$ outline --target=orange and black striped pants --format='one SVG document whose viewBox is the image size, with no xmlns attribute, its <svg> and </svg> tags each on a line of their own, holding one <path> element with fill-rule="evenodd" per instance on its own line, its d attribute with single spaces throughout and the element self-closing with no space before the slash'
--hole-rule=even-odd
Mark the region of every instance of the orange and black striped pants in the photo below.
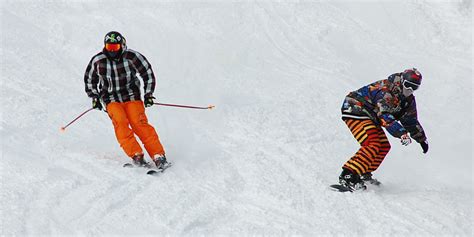
<svg viewBox="0 0 474 237">
<path fill-rule="evenodd" d="M 376 125 L 372 120 L 343 119 L 349 128 L 356 140 L 360 143 L 361 147 L 360 148 L 351 159 L 346 162 L 343 167 L 352 171 L 353 173 L 362 174 L 375 171 L 380 165 L 389 151 L 391 147 L 387 137 L 381 127 Z"/>
</svg>

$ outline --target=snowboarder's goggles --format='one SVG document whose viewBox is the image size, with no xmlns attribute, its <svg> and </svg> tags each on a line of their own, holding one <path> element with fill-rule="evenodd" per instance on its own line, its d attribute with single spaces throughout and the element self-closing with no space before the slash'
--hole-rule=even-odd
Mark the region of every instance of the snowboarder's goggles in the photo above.
<svg viewBox="0 0 474 237">
<path fill-rule="evenodd" d="M 405 89 L 409 89 L 413 90 L 413 91 L 418 89 L 420 85 L 409 81 L 408 80 L 404 80 L 402 84 Z"/>
<path fill-rule="evenodd" d="M 105 48 L 107 51 L 114 52 L 119 51 L 121 47 L 121 44 L 115 43 L 107 43 L 105 44 Z"/>
</svg>

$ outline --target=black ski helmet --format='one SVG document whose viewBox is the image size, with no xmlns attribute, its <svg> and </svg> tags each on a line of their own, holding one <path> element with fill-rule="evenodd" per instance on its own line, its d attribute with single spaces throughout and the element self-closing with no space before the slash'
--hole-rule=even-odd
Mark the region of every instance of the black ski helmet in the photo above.
<svg viewBox="0 0 474 237">
<path fill-rule="evenodd" d="M 124 37 L 119 32 L 115 31 L 110 31 L 112 32 L 107 33 L 104 38 L 104 44 L 109 43 L 113 43 L 113 44 L 117 43 L 119 44 L 123 44 L 125 41 Z"/>
<path fill-rule="evenodd" d="M 413 69 L 409 69 L 405 70 L 402 74 L 402 78 L 401 83 L 405 88 L 410 88 L 413 90 L 414 90 L 418 89 L 421 84 L 422 80 L 422 76 L 420 72 L 415 68 L 411 68 Z"/>
<path fill-rule="evenodd" d="M 104 52 L 110 57 L 114 59 L 118 58 L 123 52 L 126 48 L 126 40 L 124 36 L 120 33 L 116 31 L 111 31 L 106 34 L 104 38 Z M 107 44 L 119 44 L 121 48 L 117 51 L 111 51 L 107 50 Z"/>
</svg>

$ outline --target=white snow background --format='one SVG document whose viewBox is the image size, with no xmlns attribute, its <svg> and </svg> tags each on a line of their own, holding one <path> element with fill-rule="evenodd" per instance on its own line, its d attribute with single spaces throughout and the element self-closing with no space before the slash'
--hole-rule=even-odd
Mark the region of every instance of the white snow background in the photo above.
<svg viewBox="0 0 474 237">
<path fill-rule="evenodd" d="M 473 236 L 473 181 L 472 12 L 472 1 L 282 1 L 203 2 L 101 1 L 9 1 L 1 0 L 1 213 L 0 236 L 73 235 L 317 235 Z M 154 106 L 147 109 L 148 118 L 158 131 L 168 157 L 176 165 L 159 177 L 146 176 L 144 170 L 121 168 L 128 160 L 115 139 L 111 122 L 105 113 L 93 110 L 61 133 L 59 128 L 90 107 L 91 102 L 84 92 L 83 72 L 91 57 L 101 50 L 104 34 L 113 29 L 123 33 L 130 48 L 143 53 L 151 63 L 157 77 L 156 96 L 160 102 L 206 106 L 214 103 L 215 110 L 194 110 Z M 417 142 L 405 147 L 391 137 L 392 149 L 374 176 L 384 183 L 381 188 L 371 187 L 363 193 L 337 193 L 328 189 L 328 185 L 336 183 L 342 166 L 358 149 L 358 144 L 340 118 L 340 107 L 346 93 L 410 67 L 416 67 L 423 73 L 423 86 L 415 92 L 420 120 L 426 131 L 431 148 L 425 155 Z"/>
</svg>

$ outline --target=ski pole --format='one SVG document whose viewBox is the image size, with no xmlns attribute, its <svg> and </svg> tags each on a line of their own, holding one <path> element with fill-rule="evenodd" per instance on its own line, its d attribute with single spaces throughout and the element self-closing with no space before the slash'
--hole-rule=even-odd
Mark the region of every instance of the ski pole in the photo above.
<svg viewBox="0 0 474 237">
<path fill-rule="evenodd" d="M 65 126 L 60 128 L 60 130 L 64 132 L 67 127 L 69 126 L 81 117 L 90 111 L 94 109 L 95 108 L 91 108 L 87 110 L 82 113 L 69 123 Z"/>
<path fill-rule="evenodd" d="M 212 109 L 216 106 L 210 105 L 206 107 L 193 106 L 185 105 L 172 104 L 160 103 L 155 103 L 153 104 L 163 106 L 178 107 L 182 108 L 199 109 Z"/>
</svg>

